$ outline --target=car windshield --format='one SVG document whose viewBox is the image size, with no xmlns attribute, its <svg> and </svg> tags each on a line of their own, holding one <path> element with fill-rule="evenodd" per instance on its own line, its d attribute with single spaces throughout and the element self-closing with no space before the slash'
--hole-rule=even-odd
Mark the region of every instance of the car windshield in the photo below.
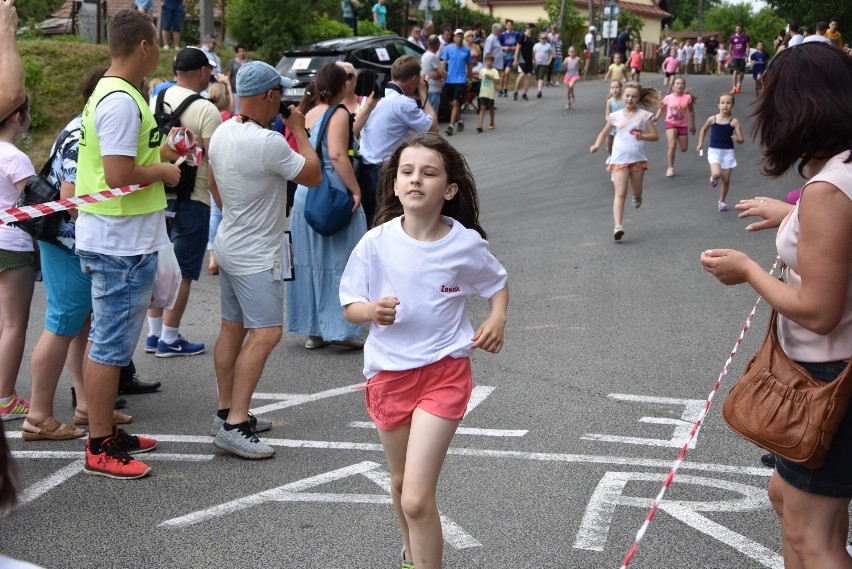
<svg viewBox="0 0 852 569">
<path fill-rule="evenodd" d="M 318 70 L 326 64 L 341 59 L 340 55 L 332 54 L 307 54 L 303 55 L 297 55 L 285 56 L 278 64 L 277 71 L 282 75 L 295 78 L 301 75 L 315 75 Z"/>
</svg>

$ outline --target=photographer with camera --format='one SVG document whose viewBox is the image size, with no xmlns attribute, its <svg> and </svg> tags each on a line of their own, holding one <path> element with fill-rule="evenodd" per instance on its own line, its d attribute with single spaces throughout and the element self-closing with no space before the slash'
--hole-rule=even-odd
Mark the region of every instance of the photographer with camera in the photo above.
<svg viewBox="0 0 852 569">
<path fill-rule="evenodd" d="M 273 457 L 274 449 L 259 439 L 255 432 L 269 430 L 271 421 L 249 415 L 250 401 L 268 356 L 281 339 L 284 314 L 284 290 L 282 252 L 286 226 L 286 180 L 292 180 L 311 188 L 323 181 L 320 164 L 305 129 L 304 115 L 281 104 L 283 88 L 294 86 L 291 80 L 282 76 L 269 64 L 254 60 L 242 66 L 237 74 L 236 87 L 241 100 L 240 114 L 217 128 L 210 142 L 209 153 L 211 174 L 215 173 L 222 204 L 223 218 L 215 239 L 214 250 L 220 269 L 221 309 L 221 327 L 215 350 L 214 359 L 218 389 L 218 408 L 213 420 L 215 446 L 244 458 L 257 459 Z M 294 135 L 299 151 L 295 152 L 281 134 L 266 127 L 280 112 L 285 125 Z"/>
<path fill-rule="evenodd" d="M 359 178 L 363 206 L 369 227 L 377 210 L 376 193 L 379 170 L 383 162 L 411 132 L 438 132 L 438 122 L 436 111 L 428 101 L 428 85 L 421 73 L 421 61 L 415 56 L 402 56 L 393 63 L 391 70 L 391 80 L 384 88 L 384 95 L 368 118 L 361 132 L 360 151 L 362 159 Z"/>
</svg>

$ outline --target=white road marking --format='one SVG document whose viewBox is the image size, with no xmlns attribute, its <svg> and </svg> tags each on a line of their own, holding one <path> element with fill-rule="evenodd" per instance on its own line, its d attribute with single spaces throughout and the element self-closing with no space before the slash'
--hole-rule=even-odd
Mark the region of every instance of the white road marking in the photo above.
<svg viewBox="0 0 852 569">
<path fill-rule="evenodd" d="M 678 484 L 692 484 L 730 491 L 740 495 L 734 499 L 714 501 L 698 501 L 672 500 L 662 503 L 659 507 L 677 519 L 709 536 L 722 542 L 764 566 L 773 569 L 783 568 L 783 558 L 762 545 L 749 539 L 702 516 L 697 512 L 734 512 L 766 509 L 770 507 L 765 489 L 725 480 L 686 475 L 679 475 Z M 643 481 L 662 482 L 667 474 L 632 472 L 606 472 L 592 494 L 575 538 L 573 548 L 594 551 L 604 551 L 612 521 L 617 506 L 629 506 L 648 510 L 655 500 L 622 495 L 626 486 L 630 481 Z"/>
<path fill-rule="evenodd" d="M 513 430 L 491 429 L 460 427 L 456 430 L 456 434 L 463 435 L 485 436 L 496 437 L 522 437 L 529 432 L 526 430 Z M 375 423 L 367 421 L 353 421 L 348 424 L 349 427 L 358 428 L 363 428 L 376 429 Z"/>
<path fill-rule="evenodd" d="M 283 409 L 332 397 L 356 393 L 361 393 L 361 390 L 355 388 L 363 384 L 352 384 L 354 385 L 344 387 L 336 388 L 312 394 L 304 395 L 296 395 L 282 394 L 287 396 L 287 398 L 277 403 L 273 403 L 252 409 L 251 412 L 255 415 L 259 415 Z"/>
<path fill-rule="evenodd" d="M 674 426 L 672 437 L 668 439 L 662 439 L 625 436 L 597 433 L 587 433 L 579 438 L 586 440 L 661 447 L 681 448 L 690 437 L 690 433 L 707 400 L 673 398 L 611 393 L 608 397 L 615 400 L 651 404 L 661 404 L 681 406 L 686 407 L 679 420 L 668 417 L 640 417 L 639 422 L 649 424 L 670 425 Z M 698 432 L 695 437 L 689 443 L 688 449 L 695 448 Z"/>
<path fill-rule="evenodd" d="M 84 457 L 83 450 L 78 451 L 12 451 L 12 456 L 17 459 L 81 459 L 81 465 Z M 156 452 L 144 455 L 144 461 L 180 461 L 199 462 L 210 461 L 216 456 L 212 454 L 186 454 L 164 453 Z M 212 437 L 207 437 L 207 442 L 212 442 Z"/>
<path fill-rule="evenodd" d="M 492 393 L 495 391 L 496 387 L 490 386 L 477 386 L 472 389 L 471 397 L 468 403 L 464 418 L 469 414 Z"/>
<path fill-rule="evenodd" d="M 514 451 L 452 447 L 448 451 L 448 455 L 548 462 L 582 463 L 671 469 L 672 461 L 663 459 L 648 459 L 633 457 Z M 265 443 L 275 447 L 384 452 L 379 443 L 366 443 L 262 438 Z M 769 478 L 773 471 L 765 467 L 752 467 L 711 463 L 702 463 L 685 461 L 680 469 L 727 474 L 736 474 Z M 161 442 L 212 444 L 212 436 L 154 434 L 144 434 Z M 82 452 L 15 451 L 12 455 L 24 458 L 82 458 Z M 216 455 L 184 454 L 166 455 L 156 452 L 146 455 L 145 460 L 157 460 L 153 457 L 171 456 L 175 458 L 161 460 L 211 460 Z"/>
<path fill-rule="evenodd" d="M 40 497 L 44 494 L 83 470 L 83 462 L 78 460 L 68 465 L 61 468 L 49 476 L 27 487 L 22 493 L 19 498 L 21 506 Z M 82 453 L 77 453 L 78 459 Z"/>
<path fill-rule="evenodd" d="M 447 516 L 440 514 L 443 537 L 446 542 L 456 549 L 464 549 L 483 546 L 482 544 L 472 537 L 457 524 Z M 362 474 L 377 484 L 390 495 L 390 476 L 389 472 L 379 469 L 375 469 Z"/>
</svg>

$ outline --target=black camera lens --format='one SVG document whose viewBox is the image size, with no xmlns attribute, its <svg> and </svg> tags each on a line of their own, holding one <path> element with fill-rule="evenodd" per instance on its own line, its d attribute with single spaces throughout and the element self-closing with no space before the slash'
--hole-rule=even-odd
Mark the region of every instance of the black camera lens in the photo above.
<svg viewBox="0 0 852 569">
<path fill-rule="evenodd" d="M 290 107 L 286 102 L 282 101 L 281 102 L 279 106 L 279 114 L 285 119 L 289 118 L 291 111 Z"/>
</svg>

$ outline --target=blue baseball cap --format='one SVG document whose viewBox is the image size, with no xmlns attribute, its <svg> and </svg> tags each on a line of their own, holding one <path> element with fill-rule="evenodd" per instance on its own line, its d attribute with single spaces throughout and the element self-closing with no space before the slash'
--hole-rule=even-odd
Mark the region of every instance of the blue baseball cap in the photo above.
<svg viewBox="0 0 852 569">
<path fill-rule="evenodd" d="M 259 95 L 280 85 L 284 88 L 291 88 L 295 83 L 290 79 L 279 74 L 274 67 L 264 62 L 258 61 L 251 61 L 241 66 L 238 70 L 236 78 L 236 86 L 237 94 L 242 97 L 250 97 Z"/>
</svg>

